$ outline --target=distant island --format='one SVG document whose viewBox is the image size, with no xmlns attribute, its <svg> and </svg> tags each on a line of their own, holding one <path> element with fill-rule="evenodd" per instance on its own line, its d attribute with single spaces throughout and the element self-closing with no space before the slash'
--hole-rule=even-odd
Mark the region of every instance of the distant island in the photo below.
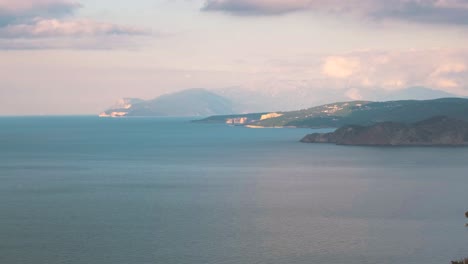
<svg viewBox="0 0 468 264">
<path fill-rule="evenodd" d="M 356 101 L 333 103 L 296 111 L 261 113 L 256 113 L 240 115 L 235 115 L 213 116 L 197 121 L 203 123 L 224 123 L 232 125 L 241 125 L 255 128 L 282 127 L 317 128 L 338 128 L 347 125 L 356 125 L 367 126 L 378 123 L 385 122 L 394 122 L 411 123 L 421 121 L 436 116 L 445 116 L 468 121 L 468 99 L 460 98 L 441 98 L 443 99 L 425 100 L 409 100 L 380 102 L 360 101 Z"/>
<path fill-rule="evenodd" d="M 151 117 L 182 116 L 201 116 L 227 114 L 235 113 L 232 102 L 228 99 L 219 95 L 204 89 L 190 89 L 179 92 L 163 95 L 151 100 L 144 100 L 136 98 L 124 98 L 111 107 L 107 110 L 99 114 L 100 117 Z"/>
<path fill-rule="evenodd" d="M 331 143 L 341 145 L 361 145 L 384 146 L 468 146 L 468 122 L 443 116 L 438 116 L 423 121 L 410 124 L 394 122 L 383 122 L 368 126 L 350 125 L 342 127 L 331 133 L 315 133 L 306 136 L 300 141 L 306 143 Z"/>
</svg>

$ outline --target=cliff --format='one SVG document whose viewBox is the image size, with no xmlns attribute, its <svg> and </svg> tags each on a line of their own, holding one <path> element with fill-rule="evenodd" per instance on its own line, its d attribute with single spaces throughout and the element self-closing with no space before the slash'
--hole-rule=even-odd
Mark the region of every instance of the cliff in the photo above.
<svg viewBox="0 0 468 264">
<path fill-rule="evenodd" d="M 468 146 L 468 122 L 443 116 L 435 117 L 419 122 L 410 124 L 391 122 L 385 122 L 379 123 L 369 126 L 348 125 L 338 129 L 335 132 L 322 134 L 317 133 L 306 136 L 300 141 L 306 143 L 332 143 L 340 145 L 364 145 L 387 146 Z"/>
</svg>

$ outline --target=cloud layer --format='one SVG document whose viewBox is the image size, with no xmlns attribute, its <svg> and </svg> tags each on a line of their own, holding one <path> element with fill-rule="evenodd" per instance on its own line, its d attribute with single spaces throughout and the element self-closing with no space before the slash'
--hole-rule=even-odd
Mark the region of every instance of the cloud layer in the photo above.
<svg viewBox="0 0 468 264">
<path fill-rule="evenodd" d="M 361 16 L 370 19 L 393 19 L 410 21 L 423 23 L 468 25 L 468 0 L 351 0 L 347 1 L 335 0 L 206 0 L 202 10 L 207 11 L 219 11 L 237 15 L 274 15 L 283 14 L 300 11 L 308 11 L 341 14 L 351 14 Z"/>
<path fill-rule="evenodd" d="M 265 62 L 263 67 L 259 67 L 252 74 L 251 81 L 240 86 L 245 87 L 253 87 L 266 90 L 286 91 L 290 94 L 306 92 L 305 98 L 321 98 L 324 102 L 329 101 L 353 99 L 362 99 L 373 100 L 378 95 L 383 95 L 404 90 L 410 87 L 424 87 L 462 96 L 468 96 L 468 49 L 419 49 L 415 50 L 394 51 L 388 50 L 369 50 L 346 53 L 301 55 L 300 57 Z"/>
<path fill-rule="evenodd" d="M 90 20 L 77 19 L 68 21 L 53 19 L 39 19 L 29 24 L 23 24 L 9 25 L 0 29 L 0 38 L 39 38 L 62 37 L 75 37 L 92 36 L 115 35 L 143 35 L 147 33 L 146 31 L 134 27 L 117 25 L 109 23 L 103 23 Z"/>
<path fill-rule="evenodd" d="M 301 10 L 309 8 L 309 1 L 299 0 L 291 0 L 287 1 L 283 0 L 209 0 L 205 2 L 203 10 L 208 11 L 223 11 L 235 14 L 242 15 L 249 15 L 266 14 L 270 15 L 287 13 Z"/>
<path fill-rule="evenodd" d="M 349 54 L 329 56 L 324 58 L 321 65 L 321 69 L 322 75 L 330 81 L 334 81 L 336 85 L 352 89 L 353 94 L 357 94 L 359 90 L 379 89 L 390 90 L 397 90 L 413 86 L 423 86 L 438 89 L 457 94 L 464 95 L 468 94 L 468 50 L 415 50 L 413 51 L 387 52 L 368 51 L 364 52 L 356 52 Z"/>
<path fill-rule="evenodd" d="M 20 23 L 36 17 L 48 18 L 55 17 L 57 18 L 73 14 L 78 9 L 82 7 L 78 2 L 63 0 L 0 0 L 0 26 L 13 23 Z"/>
<path fill-rule="evenodd" d="M 150 33 L 148 31 L 135 27 L 101 22 L 88 19 L 81 19 L 74 16 L 75 12 L 83 6 L 79 3 L 71 0 L 0 0 L 0 43 L 0 49 L 26 49 L 55 48 L 59 47 L 66 48 L 82 48 L 84 43 L 97 43 L 89 40 L 94 37 L 101 37 L 110 36 L 116 42 L 115 36 L 127 37 L 134 35 L 145 35 Z M 61 38 L 68 38 L 68 41 L 58 40 Z M 52 44 L 48 39 L 54 39 Z M 81 38 L 87 38 L 84 42 Z M 77 45 L 74 45 L 74 38 Z"/>
</svg>

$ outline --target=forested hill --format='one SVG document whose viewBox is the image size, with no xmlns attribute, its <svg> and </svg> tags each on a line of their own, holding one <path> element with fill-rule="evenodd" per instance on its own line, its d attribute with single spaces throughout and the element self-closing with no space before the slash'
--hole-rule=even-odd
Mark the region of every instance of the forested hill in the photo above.
<svg viewBox="0 0 468 264">
<path fill-rule="evenodd" d="M 257 127 L 302 127 L 319 128 L 326 127 L 337 128 L 346 125 L 371 125 L 376 123 L 389 121 L 393 122 L 412 123 L 427 119 L 436 116 L 444 116 L 464 120 L 468 120 L 468 99 L 458 98 L 442 98 L 444 99 L 426 100 L 410 100 L 379 102 L 359 101 L 343 102 L 324 105 L 296 111 L 270 113 L 270 115 L 266 114 L 251 114 L 247 115 L 242 119 L 243 115 L 236 115 L 236 120 L 243 120 L 239 124 Z M 228 123 L 232 122 L 232 116 L 213 116 L 199 121 L 203 122 L 219 122 Z"/>
</svg>

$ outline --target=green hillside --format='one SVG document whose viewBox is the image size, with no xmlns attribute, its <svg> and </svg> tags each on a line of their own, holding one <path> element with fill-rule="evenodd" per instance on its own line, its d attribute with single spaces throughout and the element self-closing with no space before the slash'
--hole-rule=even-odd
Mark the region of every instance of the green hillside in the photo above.
<svg viewBox="0 0 468 264">
<path fill-rule="evenodd" d="M 445 99 L 425 100 L 419 101 L 415 100 L 411 100 L 380 102 L 358 101 L 334 103 L 297 111 L 285 112 L 278 112 L 283 116 L 262 120 L 250 118 L 246 125 L 265 127 L 306 127 L 315 128 L 330 127 L 335 128 L 347 125 L 370 125 L 375 123 L 388 121 L 408 123 L 416 122 L 436 116 L 446 116 L 464 120 L 468 120 L 468 99 L 456 98 L 443 98 Z M 217 120 L 221 121 L 226 119 L 222 116 L 206 118 L 204 122 Z M 238 118 L 243 115 L 237 115 Z"/>
</svg>

